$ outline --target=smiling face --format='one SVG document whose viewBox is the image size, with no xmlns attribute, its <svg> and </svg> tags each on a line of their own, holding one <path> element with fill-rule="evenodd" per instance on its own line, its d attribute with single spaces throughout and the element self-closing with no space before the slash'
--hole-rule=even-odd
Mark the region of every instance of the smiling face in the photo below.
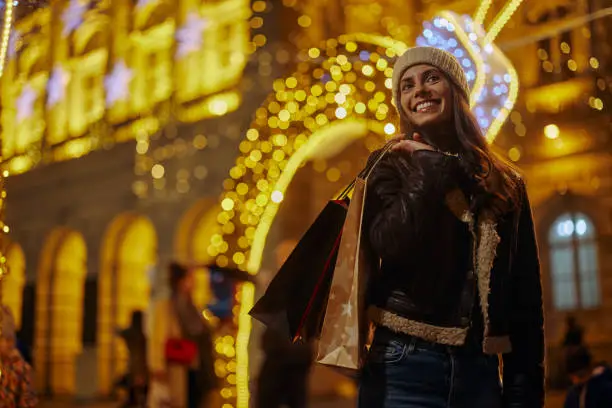
<svg viewBox="0 0 612 408">
<path fill-rule="evenodd" d="M 413 66 L 407 69 L 402 76 L 399 86 L 401 109 L 409 123 L 415 128 L 435 127 L 439 125 L 448 123 L 452 117 L 452 96 L 451 83 L 441 71 L 434 67 L 429 65 L 422 64 Z"/>
</svg>

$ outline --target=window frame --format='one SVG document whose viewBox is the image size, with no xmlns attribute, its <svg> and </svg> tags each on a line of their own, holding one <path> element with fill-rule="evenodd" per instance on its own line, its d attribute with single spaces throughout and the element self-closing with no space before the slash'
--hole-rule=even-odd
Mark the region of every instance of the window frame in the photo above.
<svg viewBox="0 0 612 408">
<path fill-rule="evenodd" d="M 593 218 L 586 213 L 575 208 L 558 214 L 549 225 L 547 231 L 547 247 L 552 297 L 552 305 L 554 310 L 562 312 L 593 310 L 600 308 L 602 303 L 601 282 L 601 265 L 599 257 L 599 241 L 598 228 Z M 555 262 L 553 261 L 556 251 L 565 251 L 571 251 L 572 264 L 571 269 L 572 286 L 574 295 L 573 303 L 569 306 L 559 306 L 557 287 L 560 276 L 555 271 Z M 573 225 L 569 239 L 555 241 L 553 235 L 559 236 L 556 231 L 560 223 L 567 219 L 571 221 Z M 595 300 L 590 304 L 584 304 L 583 286 L 593 280 L 596 282 Z M 581 252 L 590 247 L 594 248 L 594 258 L 591 260 L 595 270 L 586 270 L 581 263 Z M 582 238 L 576 231 L 575 225 L 581 220 L 585 220 L 588 226 L 592 229 L 592 233 Z"/>
</svg>

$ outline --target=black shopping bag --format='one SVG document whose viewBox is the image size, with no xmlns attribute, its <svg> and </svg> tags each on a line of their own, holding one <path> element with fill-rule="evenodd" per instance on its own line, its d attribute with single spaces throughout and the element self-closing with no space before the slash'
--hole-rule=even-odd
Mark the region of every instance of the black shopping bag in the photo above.
<svg viewBox="0 0 612 408">
<path fill-rule="evenodd" d="M 302 238 L 269 285 L 265 293 L 250 311 L 250 315 L 292 341 L 299 337 L 307 341 L 318 336 L 334 269 L 342 230 L 346 216 L 348 205 L 348 198 L 340 196 L 337 200 L 330 200 Z"/>
</svg>

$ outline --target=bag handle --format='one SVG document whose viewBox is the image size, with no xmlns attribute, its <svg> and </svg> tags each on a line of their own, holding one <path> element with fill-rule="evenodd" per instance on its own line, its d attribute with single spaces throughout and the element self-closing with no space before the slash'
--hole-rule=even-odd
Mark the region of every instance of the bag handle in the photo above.
<svg viewBox="0 0 612 408">
<path fill-rule="evenodd" d="M 366 179 L 369 177 L 375 167 L 384 156 L 391 148 L 391 147 L 397 143 L 397 140 L 393 139 L 388 141 L 372 160 L 367 163 L 365 168 L 359 173 L 356 179 L 353 179 L 337 197 L 337 200 L 343 200 L 347 198 L 349 194 L 353 189 L 357 178 Z"/>
</svg>

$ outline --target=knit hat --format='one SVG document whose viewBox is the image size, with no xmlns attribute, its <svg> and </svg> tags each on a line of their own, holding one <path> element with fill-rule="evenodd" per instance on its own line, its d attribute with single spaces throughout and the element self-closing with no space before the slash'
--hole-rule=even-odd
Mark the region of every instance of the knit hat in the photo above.
<svg viewBox="0 0 612 408">
<path fill-rule="evenodd" d="M 441 49 L 432 47 L 415 47 L 407 50 L 395 62 L 392 80 L 392 85 L 393 99 L 396 103 L 396 107 L 400 107 L 399 100 L 399 87 L 401 79 L 406 70 L 413 66 L 423 64 L 430 65 L 440 70 L 447 75 L 450 80 L 462 91 L 465 97 L 469 100 L 470 90 L 465 73 L 457 59 L 450 53 Z"/>
<path fill-rule="evenodd" d="M 2 313 L 2 319 L 0 327 L 1 332 L 0 335 L 1 336 L 6 339 L 13 340 L 15 339 L 16 333 L 15 320 L 13 315 L 10 309 L 6 305 L 2 305 L 0 309 Z"/>
</svg>

